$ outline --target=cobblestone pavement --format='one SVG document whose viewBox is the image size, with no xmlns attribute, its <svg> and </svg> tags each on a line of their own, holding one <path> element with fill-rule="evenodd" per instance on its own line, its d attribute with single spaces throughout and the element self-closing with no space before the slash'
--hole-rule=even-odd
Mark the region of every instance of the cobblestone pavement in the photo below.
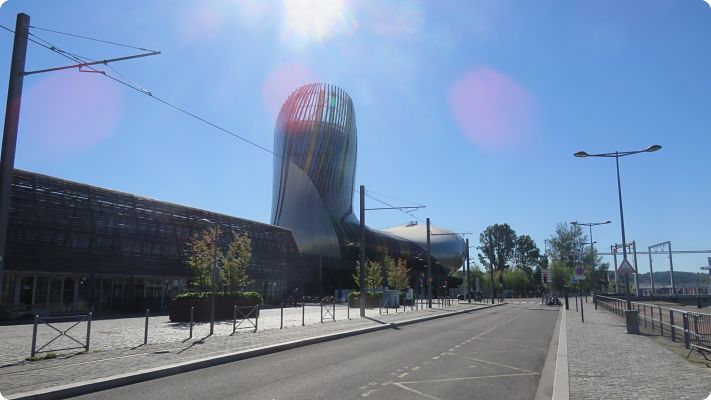
<svg viewBox="0 0 711 400">
<path fill-rule="evenodd" d="M 187 340 L 187 327 L 176 327 L 164 317 L 155 317 L 149 324 L 149 344 L 143 347 L 143 318 L 95 321 L 92 330 L 92 352 L 76 354 L 36 362 L 18 361 L 28 356 L 32 325 L 0 327 L 0 351 L 5 359 L 15 361 L 0 366 L 0 392 L 5 395 L 94 379 L 218 355 L 348 330 L 425 317 L 430 315 L 483 307 L 477 304 L 454 303 L 451 307 L 402 312 L 395 314 L 393 309 L 379 316 L 379 309 L 368 309 L 366 319 L 359 318 L 357 309 L 351 309 L 351 319 L 347 320 L 347 307 L 337 306 L 335 323 L 332 319 L 320 324 L 320 306 L 306 307 L 306 326 L 301 326 L 301 308 L 285 309 L 285 329 L 279 329 L 280 309 L 265 310 L 260 318 L 258 333 L 245 329 L 232 336 L 232 321 L 216 325 L 214 336 L 208 336 L 209 323 L 195 326 L 192 340 Z M 16 354 L 9 358 L 6 353 Z"/>
<path fill-rule="evenodd" d="M 570 398 L 578 400 L 599 399 L 683 399 L 701 400 L 707 398 L 711 392 L 711 369 L 690 362 L 644 336 L 627 334 L 624 320 L 602 310 L 595 311 L 591 302 L 585 308 L 585 323 L 581 322 L 580 314 L 576 312 L 572 304 L 567 316 L 567 346 L 569 369 Z"/>
<path fill-rule="evenodd" d="M 90 351 L 101 351 L 136 347 L 144 343 L 145 317 L 115 319 L 98 320 L 92 321 Z M 0 326 L 0 367 L 21 361 L 30 356 L 33 324 Z M 172 323 L 166 315 L 149 317 L 148 344 L 167 343 L 188 339 L 189 334 L 189 323 Z M 280 308 L 260 309 L 259 330 L 280 329 Z M 284 307 L 284 327 L 302 326 L 302 307 Z M 305 325 L 320 324 L 322 311 L 320 305 L 307 305 L 303 309 Z M 58 332 L 46 325 L 39 324 L 37 346 L 39 348 L 57 336 Z M 337 322 L 348 318 L 355 319 L 360 318 L 358 308 L 349 309 L 344 305 L 336 305 L 335 315 Z M 42 350 L 57 353 L 65 353 L 56 350 L 80 345 L 65 337 L 61 337 Z M 86 335 L 86 321 L 69 330 L 68 334 L 84 343 Z M 215 335 L 231 335 L 233 324 L 231 320 L 217 323 L 215 327 Z M 193 338 L 205 337 L 209 332 L 209 323 L 195 323 L 193 329 Z M 254 329 L 250 322 L 245 321 L 240 324 L 238 331 L 249 331 Z M 325 322 L 334 321 L 328 305 L 323 311 Z M 72 327 L 74 322 L 52 324 L 62 331 Z M 369 318 L 379 316 L 380 309 L 368 309 L 366 314 Z M 394 309 L 388 309 L 387 313 L 396 313 Z M 83 349 L 74 349 L 69 352 L 75 353 Z M 402 306 L 397 313 L 403 312 Z M 387 314 L 384 308 L 381 313 Z M 409 306 L 406 312 L 411 312 Z"/>
</svg>

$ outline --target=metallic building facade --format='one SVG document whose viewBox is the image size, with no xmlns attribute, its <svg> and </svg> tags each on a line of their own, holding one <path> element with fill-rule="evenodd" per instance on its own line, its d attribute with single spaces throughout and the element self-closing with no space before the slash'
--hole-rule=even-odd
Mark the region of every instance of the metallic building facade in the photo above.
<svg viewBox="0 0 711 400">
<path fill-rule="evenodd" d="M 252 242 L 252 255 L 247 272 L 254 283 L 251 289 L 262 293 L 268 302 L 278 303 L 289 288 L 302 285 L 303 274 L 301 257 L 289 230 L 280 227 L 60 179 L 15 169 L 12 183 L 5 274 L 0 300 L 0 318 L 18 316 L 28 312 L 48 313 L 87 310 L 93 306 L 95 311 L 130 311 L 163 308 L 170 295 L 183 288 L 192 275 L 187 265 L 186 243 L 190 237 L 216 224 L 221 227 L 228 241 L 229 231 L 248 235 Z"/>
<path fill-rule="evenodd" d="M 313 83 L 298 88 L 287 98 L 278 116 L 274 134 L 274 183 L 271 224 L 291 228 L 298 247 L 306 260 L 327 259 L 327 269 L 341 269 L 347 272 L 345 278 L 333 283 L 334 287 L 351 287 L 348 277 L 358 253 L 359 222 L 353 212 L 353 202 L 357 148 L 357 132 L 355 112 L 351 98 L 342 88 L 322 83 Z M 415 265 L 426 256 L 426 229 L 423 225 L 409 224 L 380 231 L 368 228 L 366 232 L 366 256 L 371 259 L 378 259 L 385 254 L 395 257 L 405 257 Z M 465 253 L 465 241 L 448 229 L 432 227 L 431 232 L 441 234 L 432 236 L 432 255 L 441 275 L 449 274 L 460 267 Z"/>
</svg>

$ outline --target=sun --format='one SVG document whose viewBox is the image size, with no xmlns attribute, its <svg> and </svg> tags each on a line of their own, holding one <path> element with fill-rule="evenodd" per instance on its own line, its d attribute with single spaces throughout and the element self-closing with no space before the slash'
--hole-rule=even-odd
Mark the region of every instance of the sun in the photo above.
<svg viewBox="0 0 711 400">
<path fill-rule="evenodd" d="M 349 10 L 345 0 L 282 0 L 282 37 L 287 40 L 299 44 L 311 42 L 322 42 L 335 35 L 347 32 L 354 27 L 353 19 L 349 17 Z"/>
</svg>

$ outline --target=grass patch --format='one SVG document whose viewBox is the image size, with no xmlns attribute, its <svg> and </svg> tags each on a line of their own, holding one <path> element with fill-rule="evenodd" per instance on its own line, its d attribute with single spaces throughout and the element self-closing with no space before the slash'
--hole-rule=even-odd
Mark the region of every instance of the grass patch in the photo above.
<svg viewBox="0 0 711 400">
<path fill-rule="evenodd" d="M 32 362 L 39 361 L 53 359 L 57 357 L 57 354 L 53 353 L 49 352 L 51 353 L 46 353 L 42 355 L 36 355 L 33 357 L 29 357 L 24 360 Z"/>
</svg>

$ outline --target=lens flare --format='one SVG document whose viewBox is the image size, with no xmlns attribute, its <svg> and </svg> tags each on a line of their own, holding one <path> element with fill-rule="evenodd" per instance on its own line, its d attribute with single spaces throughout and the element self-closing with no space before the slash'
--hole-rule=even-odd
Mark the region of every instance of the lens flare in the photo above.
<svg viewBox="0 0 711 400">
<path fill-rule="evenodd" d="M 276 118 L 284 100 L 296 89 L 305 84 L 319 81 L 317 77 L 310 71 L 302 65 L 298 63 L 291 63 L 282 65 L 274 69 L 269 75 L 262 86 L 261 92 L 263 101 L 268 113 Z"/>
<path fill-rule="evenodd" d="M 28 89 L 23 102 L 22 140 L 26 141 L 26 145 L 44 155 L 55 157 L 70 156 L 94 146 L 108 137 L 116 127 L 120 118 L 123 100 L 123 93 L 114 83 L 96 74 L 88 74 L 69 71 L 48 74 Z"/>
<path fill-rule="evenodd" d="M 467 137 L 476 144 L 490 150 L 504 150 L 519 147 L 528 141 L 533 125 L 535 110 L 535 103 L 534 99 L 525 88 L 505 75 L 493 69 L 487 68 L 480 68 L 463 76 L 452 85 L 449 95 L 449 101 L 455 119 L 460 128 Z"/>
</svg>

